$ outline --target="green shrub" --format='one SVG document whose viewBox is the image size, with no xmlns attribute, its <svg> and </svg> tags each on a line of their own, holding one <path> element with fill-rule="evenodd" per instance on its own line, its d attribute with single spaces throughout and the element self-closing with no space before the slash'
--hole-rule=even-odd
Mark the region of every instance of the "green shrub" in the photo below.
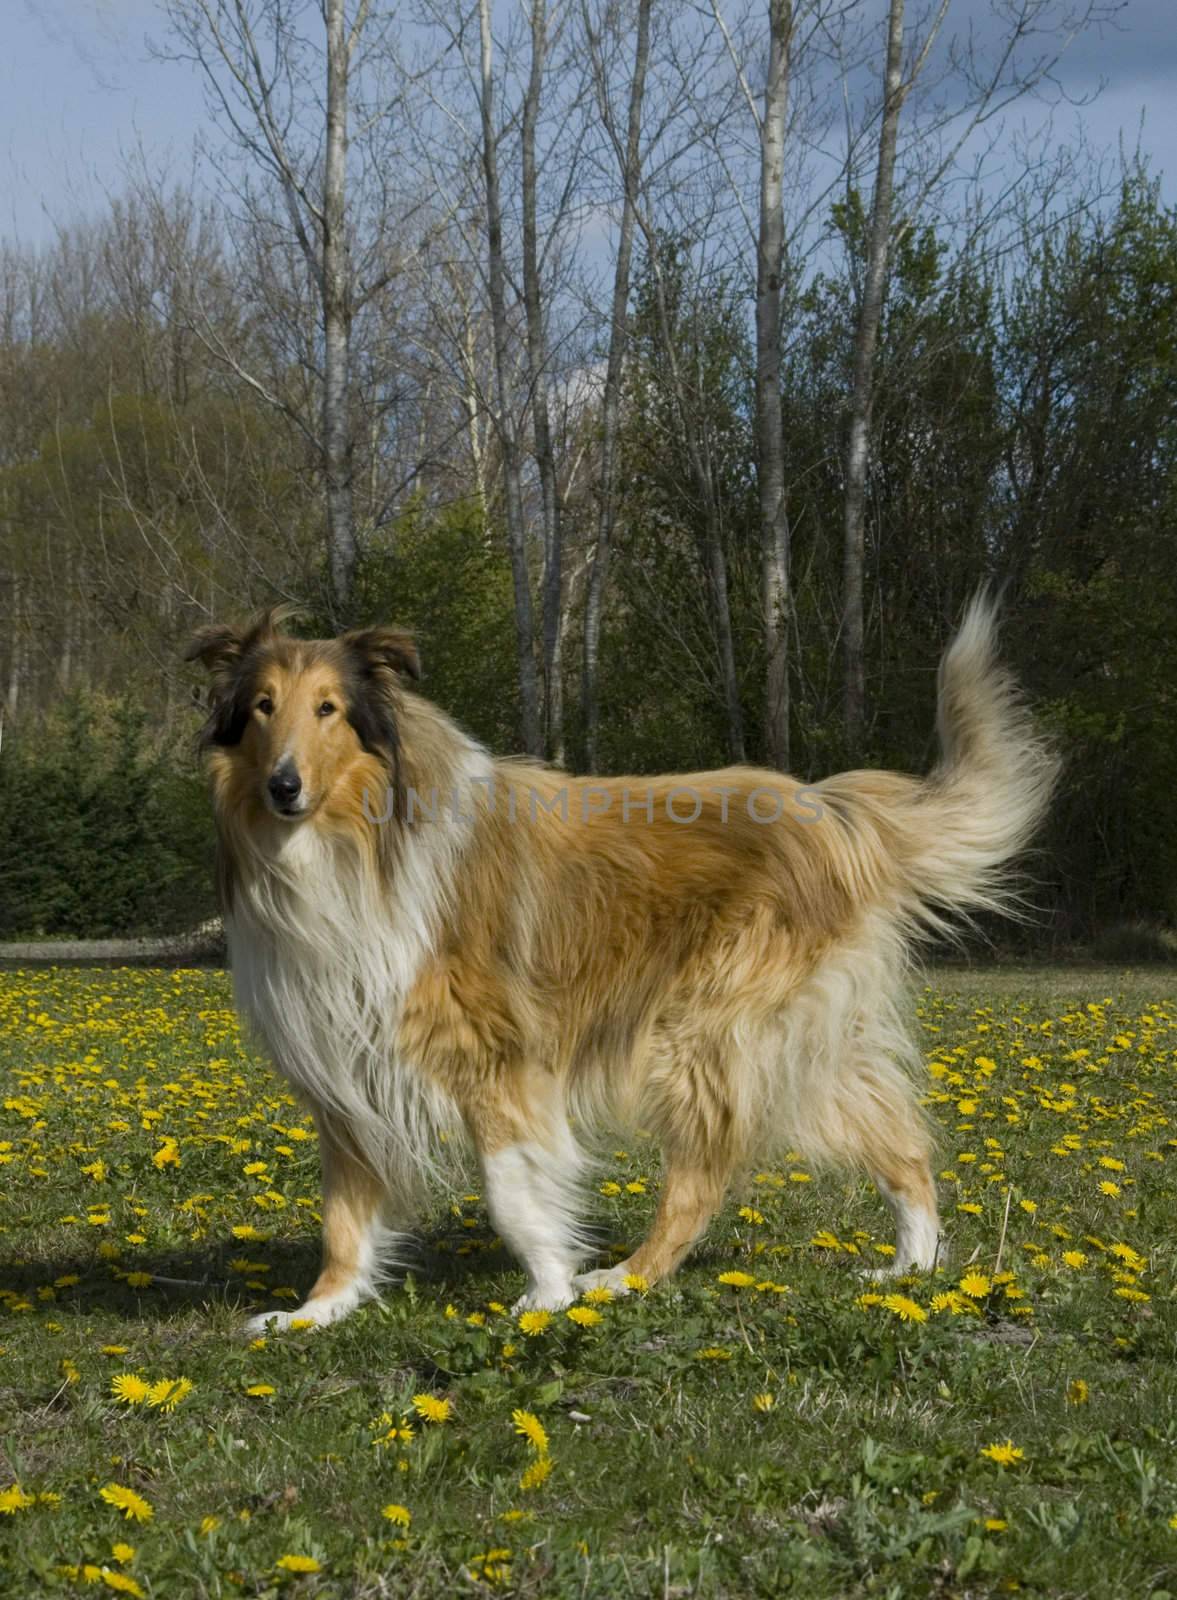
<svg viewBox="0 0 1177 1600">
<path fill-rule="evenodd" d="M 1161 929 L 1142 922 L 1124 922 L 1110 926 L 1097 935 L 1092 944 L 1091 951 L 1093 959 L 1101 963 L 1132 965 L 1172 963 L 1177 960 L 1177 943 Z"/>
<path fill-rule="evenodd" d="M 185 763 L 152 746 L 144 712 L 130 701 L 77 695 L 67 698 L 56 712 L 44 719 L 26 718 L 6 730 L 0 765 L 0 826 L 6 847 L 0 861 L 0 938 L 137 934 L 179 929 L 208 916 L 213 909 L 212 830 L 202 783 L 194 762 Z"/>
</svg>

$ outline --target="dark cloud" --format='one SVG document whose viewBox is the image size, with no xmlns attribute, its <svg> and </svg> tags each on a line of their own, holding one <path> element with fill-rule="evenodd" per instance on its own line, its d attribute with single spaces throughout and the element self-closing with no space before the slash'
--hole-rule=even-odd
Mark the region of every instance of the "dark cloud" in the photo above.
<svg viewBox="0 0 1177 1600">
<path fill-rule="evenodd" d="M 1177 95 L 1177 0 L 1095 0 L 1095 8 L 1109 19 L 1091 24 L 1080 32 L 1067 47 L 1060 66 L 1060 78 L 1069 88 L 1086 90 L 1102 81 L 1119 92 L 1134 86 L 1155 89 L 1159 87 Z M 991 46 L 1007 31 L 1009 18 L 1020 6 L 1020 0 L 952 0 L 945 29 L 959 35 L 971 27 L 979 46 Z M 1058 28 L 1060 39 L 1067 23 L 1086 9 L 1087 0 L 1051 0 L 1042 13 L 1042 27 Z M 1049 38 L 1042 38 L 1042 49 L 1050 48 Z"/>
</svg>

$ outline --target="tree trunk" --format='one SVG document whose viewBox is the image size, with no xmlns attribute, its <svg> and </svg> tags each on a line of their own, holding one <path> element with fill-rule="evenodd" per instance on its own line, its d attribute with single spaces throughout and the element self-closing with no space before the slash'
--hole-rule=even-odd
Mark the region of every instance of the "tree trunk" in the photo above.
<svg viewBox="0 0 1177 1600">
<path fill-rule="evenodd" d="M 599 706 L 598 678 L 600 637 L 606 580 L 616 513 L 616 487 L 621 388 L 625 357 L 632 249 L 640 174 L 640 138 L 642 110 L 649 55 L 651 0 L 639 0 L 633 77 L 631 83 L 622 174 L 624 193 L 613 288 L 609 347 L 603 399 L 599 506 L 595 554 L 588 578 L 584 622 L 582 694 L 586 769 L 595 772 L 598 761 Z"/>
<path fill-rule="evenodd" d="M 792 19 L 791 0 L 769 0 L 770 47 L 761 132 L 760 209 L 757 261 L 756 334 L 756 423 L 764 630 L 766 650 L 765 727 L 768 763 L 783 772 L 789 765 L 789 689 L 788 658 L 790 587 L 790 533 L 785 495 L 780 365 L 781 297 L 784 245 L 782 186 Z"/>
<path fill-rule="evenodd" d="M 691 397 L 686 388 L 667 305 L 655 230 L 643 219 L 643 231 L 650 254 L 660 338 L 690 464 L 692 482 L 703 517 L 703 526 L 699 539 L 701 565 L 707 579 L 719 657 L 725 717 L 725 736 L 729 760 L 737 764 L 745 760 L 743 717 L 736 664 L 727 576 L 715 483 Z"/>
<path fill-rule="evenodd" d="M 890 0 L 883 111 L 880 128 L 876 178 L 869 225 L 864 281 L 854 341 L 853 370 L 846 451 L 844 503 L 844 563 L 842 631 L 844 658 L 844 721 L 848 757 L 853 761 L 861 757 L 865 727 L 864 576 L 864 533 L 867 479 L 870 462 L 870 432 L 874 387 L 874 361 L 883 306 L 891 226 L 894 173 L 898 127 L 904 96 L 902 77 L 904 0 Z"/>
<path fill-rule="evenodd" d="M 513 411 L 502 233 L 502 218 L 494 119 L 493 66 L 490 0 L 479 0 L 481 43 L 481 93 L 482 157 L 485 181 L 488 253 L 488 280 L 498 401 L 497 429 L 503 454 L 506 526 L 513 579 L 523 743 L 527 754 L 539 757 L 544 753 L 534 646 L 533 612 L 528 568 L 518 435 Z"/>
<path fill-rule="evenodd" d="M 726 564 L 718 515 L 713 496 L 709 494 L 706 504 L 703 556 L 712 598 L 724 693 L 727 750 L 730 762 L 741 763 L 746 759 L 743 726 L 743 712 L 740 695 L 732 626 Z M 709 476 L 705 485 L 701 481 L 698 487 L 711 489 Z"/>
<path fill-rule="evenodd" d="M 5 714 L 10 720 L 16 717 L 19 705 L 23 678 L 24 636 L 21 613 L 22 599 L 22 582 L 19 570 L 14 569 L 12 585 L 12 608 L 9 638 L 9 655 L 7 681 L 5 692 Z"/>
<path fill-rule="evenodd" d="M 323 444 L 326 487 L 327 531 L 332 600 L 338 622 L 347 620 L 356 566 L 356 552 L 352 484 L 352 444 L 349 414 L 351 317 L 346 226 L 346 171 L 348 136 L 349 45 L 345 26 L 344 0 L 325 0 L 324 12 L 327 30 L 327 92 L 323 211 L 322 303 L 324 338 Z"/>
<path fill-rule="evenodd" d="M 564 759 L 563 698 L 559 673 L 562 614 L 562 538 L 561 513 L 547 395 L 547 354 L 539 266 L 537 213 L 536 134 L 547 48 L 547 17 L 545 0 L 533 0 L 531 16 L 532 54 L 521 125 L 523 286 L 535 452 L 541 490 L 544 543 L 542 594 L 542 655 L 544 686 L 544 742 L 547 755 L 560 763 Z"/>
</svg>

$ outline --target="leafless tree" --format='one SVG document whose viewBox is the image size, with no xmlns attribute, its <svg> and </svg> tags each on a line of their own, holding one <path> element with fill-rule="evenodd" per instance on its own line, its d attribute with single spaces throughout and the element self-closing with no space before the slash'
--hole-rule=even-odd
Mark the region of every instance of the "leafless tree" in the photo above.
<svg viewBox="0 0 1177 1600">
<path fill-rule="evenodd" d="M 887 0 L 882 97 L 870 115 L 876 126 L 873 190 L 868 215 L 856 309 L 846 427 L 843 500 L 843 588 L 841 628 L 845 738 L 850 758 L 861 755 L 866 723 L 865 648 L 865 526 L 871 454 L 871 424 L 877 384 L 876 355 L 886 298 L 889 260 L 895 241 L 917 224 L 947 179 L 958 175 L 958 160 L 977 134 L 1014 103 L 1048 89 L 1057 92 L 1055 72 L 1068 45 L 1083 28 L 1114 17 L 1118 0 L 992 0 L 993 39 L 984 49 L 972 31 L 962 31 L 937 52 L 951 0 L 940 0 L 918 22 L 905 65 L 905 0 Z M 922 87 L 925 95 L 906 143 L 900 137 L 901 114 Z M 860 133 L 849 137 L 845 176 L 848 190 L 856 183 L 855 148 L 863 148 Z M 991 223 L 994 207 L 985 208 Z"/>
<path fill-rule="evenodd" d="M 613 115 L 599 33 L 585 7 L 584 26 L 593 68 L 594 87 L 603 125 L 617 159 L 620 174 L 622 199 L 613 277 L 607 362 L 601 404 L 601 446 L 597 490 L 598 509 L 594 553 L 587 580 L 583 630 L 582 708 L 586 767 L 595 772 L 598 758 L 599 706 L 599 650 L 605 591 L 617 506 L 617 466 L 622 384 L 626 347 L 633 242 L 641 176 L 641 139 L 643 106 L 649 59 L 652 0 L 639 0 L 624 141 Z"/>
<path fill-rule="evenodd" d="M 526 753 L 541 757 L 544 747 L 535 654 L 533 609 L 527 555 L 520 444 L 515 412 L 504 255 L 503 220 L 498 154 L 500 132 L 495 117 L 494 52 L 490 0 L 479 0 L 481 153 L 485 187 L 487 273 L 498 398 L 496 422 L 503 459 L 505 516 L 514 587 L 523 740 Z"/>
<path fill-rule="evenodd" d="M 281 281 L 310 295 L 315 327 L 300 340 L 299 360 L 306 380 L 302 393 L 252 361 L 249 354 L 218 341 L 198 316 L 196 327 L 235 376 L 294 422 L 320 466 L 324 488 L 331 606 L 342 617 L 349 608 L 358 555 L 355 483 L 357 437 L 366 434 L 366 419 L 357 418 L 352 341 L 356 318 L 388 284 L 397 267 L 389 252 L 389 208 L 379 204 L 365 215 L 366 236 L 356 251 L 362 205 L 352 171 L 350 122 L 360 68 L 359 48 L 366 31 L 380 36 L 386 19 L 375 17 L 371 0 L 356 0 L 349 18 L 344 0 L 324 0 L 316 10 L 323 28 L 318 38 L 303 31 L 308 6 L 301 0 L 164 0 L 172 38 L 158 53 L 193 62 L 203 78 L 212 112 L 246 166 L 246 179 L 233 183 L 248 244 L 238 251 L 242 264 L 252 253 L 264 287 L 288 314 L 298 299 Z M 362 181 L 381 185 L 370 142 L 387 142 L 388 105 L 364 120 L 363 132 L 369 144 Z M 228 165 L 209 150 L 223 180 L 230 182 Z M 291 278 L 292 260 L 283 260 L 288 248 L 302 268 Z"/>
<path fill-rule="evenodd" d="M 769 0 L 769 54 L 760 127 L 760 195 L 756 290 L 756 435 L 765 647 L 767 659 L 765 690 L 765 734 L 769 762 L 783 771 L 789 764 L 789 690 L 788 657 L 790 584 L 789 524 L 786 497 L 781 389 L 781 305 L 785 234 L 782 192 L 793 15 L 791 0 Z"/>
</svg>

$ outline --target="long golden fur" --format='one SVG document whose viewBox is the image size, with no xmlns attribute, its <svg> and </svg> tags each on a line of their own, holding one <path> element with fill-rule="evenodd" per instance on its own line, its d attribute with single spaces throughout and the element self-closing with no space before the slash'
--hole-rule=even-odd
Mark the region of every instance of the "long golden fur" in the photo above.
<svg viewBox="0 0 1177 1600">
<path fill-rule="evenodd" d="M 299 1316 L 331 1321 L 372 1293 L 454 1131 L 467 1133 L 480 1160 L 491 1218 L 529 1275 L 523 1305 L 560 1307 L 594 1281 L 620 1288 L 630 1272 L 653 1282 L 673 1271 L 706 1227 L 740 1166 L 786 1148 L 869 1172 L 897 1217 L 896 1270 L 933 1265 L 939 1233 L 927 1133 L 909 1073 L 913 1053 L 897 1005 L 912 939 L 958 914 L 1002 905 L 1006 863 L 1026 843 L 1048 800 L 1054 766 L 995 656 L 992 609 L 975 600 L 942 665 L 939 692 L 940 766 L 923 781 L 880 771 L 845 772 L 805 789 L 781 774 L 741 767 L 672 777 L 589 779 L 490 756 L 408 685 L 418 672 L 411 640 L 392 629 L 359 630 L 327 642 L 293 639 L 273 612 L 242 629 L 206 628 L 191 649 L 213 674 L 205 741 L 220 844 L 220 884 L 239 1005 L 317 1118 L 324 1162 L 324 1268 Z M 661 1139 L 666 1173 L 651 1234 L 616 1268 L 576 1276 L 585 1245 L 577 1220 L 583 1135 L 600 1123 L 640 1125 Z"/>
</svg>

